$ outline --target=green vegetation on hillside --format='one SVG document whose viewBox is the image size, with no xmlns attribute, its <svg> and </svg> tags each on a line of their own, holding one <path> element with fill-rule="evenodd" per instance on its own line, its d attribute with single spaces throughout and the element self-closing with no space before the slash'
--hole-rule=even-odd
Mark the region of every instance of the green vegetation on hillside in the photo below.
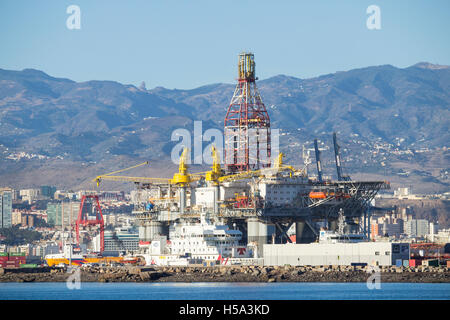
<svg viewBox="0 0 450 320">
<path fill-rule="evenodd" d="M 0 228 L 0 236 L 5 239 L 0 240 L 0 244 L 13 245 L 21 245 L 37 241 L 41 239 L 41 235 L 39 232 L 25 229 L 21 229 L 20 230 L 18 226 L 14 226 L 10 228 Z"/>
</svg>

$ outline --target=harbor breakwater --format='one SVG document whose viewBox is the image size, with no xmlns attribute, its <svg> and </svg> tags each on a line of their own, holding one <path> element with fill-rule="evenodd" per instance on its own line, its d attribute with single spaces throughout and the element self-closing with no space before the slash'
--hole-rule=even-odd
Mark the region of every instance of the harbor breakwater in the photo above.
<svg viewBox="0 0 450 320">
<path fill-rule="evenodd" d="M 365 282 L 376 273 L 380 282 L 393 282 L 450 283 L 450 267 L 430 267 L 426 266 L 412 267 L 406 267 L 384 266 L 380 267 L 344 266 L 310 266 L 300 267 L 286 266 L 282 267 L 256 266 L 217 266 L 215 267 L 75 267 L 70 269 L 45 267 L 32 268 L 0 269 L 0 282 L 59 282 L 68 281 L 69 277 L 77 272 L 79 281 L 84 282 Z"/>
</svg>

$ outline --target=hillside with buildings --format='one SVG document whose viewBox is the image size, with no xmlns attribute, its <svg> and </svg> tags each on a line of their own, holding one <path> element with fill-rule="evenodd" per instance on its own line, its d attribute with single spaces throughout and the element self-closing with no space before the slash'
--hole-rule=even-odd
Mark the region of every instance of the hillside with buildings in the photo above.
<svg viewBox="0 0 450 320">
<path fill-rule="evenodd" d="M 63 188 L 89 188 L 89 180 L 99 174 L 149 160 L 152 166 L 145 173 L 159 177 L 174 168 L 167 160 L 176 141 L 170 141 L 173 130 L 184 128 L 192 133 L 194 121 L 201 120 L 203 132 L 210 128 L 223 129 L 223 120 L 234 89 L 233 84 L 214 84 L 190 90 L 167 89 L 159 87 L 151 90 L 109 81 L 75 82 L 69 79 L 55 78 L 39 70 L 27 69 L 21 71 L 0 70 L 0 177 L 5 185 L 17 188 L 50 184 Z M 449 188 L 449 153 L 447 144 L 449 140 L 450 67 L 420 63 L 404 69 L 388 65 L 369 67 L 304 79 L 280 75 L 257 82 L 270 117 L 272 128 L 280 130 L 280 150 L 286 154 L 286 162 L 303 167 L 302 147 L 311 148 L 314 137 L 318 138 L 320 146 L 326 150 L 323 154 L 324 174 L 335 177 L 331 135 L 335 130 L 339 137 L 345 171 L 353 176 L 390 180 L 395 187 L 414 185 L 417 192 L 426 193 L 446 192 Z"/>
</svg>

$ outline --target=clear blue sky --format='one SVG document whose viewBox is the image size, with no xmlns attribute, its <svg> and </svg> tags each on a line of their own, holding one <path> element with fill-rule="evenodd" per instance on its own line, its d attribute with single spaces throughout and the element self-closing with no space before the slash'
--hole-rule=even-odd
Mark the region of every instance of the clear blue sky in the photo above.
<svg viewBox="0 0 450 320">
<path fill-rule="evenodd" d="M 391 64 L 398 67 L 406 67 L 421 61 L 450 65 L 450 1 L 412 0 L 299 1 L 227 0 L 132 0 L 128 1 L 102 0 L 39 0 L 0 0 L 0 68 L 18 70 L 33 68 L 39 69 L 53 76 L 69 78 L 76 81 L 99 80 L 112 80 L 127 84 L 139 85 L 144 80 L 148 88 L 159 86 L 170 88 L 190 89 L 207 84 L 221 82 L 234 83 L 236 76 L 237 55 L 242 51 L 251 51 L 255 53 L 257 76 L 262 79 L 281 74 L 305 78 L 372 65 Z M 66 27 L 67 7 L 74 4 L 81 8 L 81 30 L 70 30 Z M 381 30 L 368 30 L 366 8 L 373 3 L 381 8 Z"/>
</svg>

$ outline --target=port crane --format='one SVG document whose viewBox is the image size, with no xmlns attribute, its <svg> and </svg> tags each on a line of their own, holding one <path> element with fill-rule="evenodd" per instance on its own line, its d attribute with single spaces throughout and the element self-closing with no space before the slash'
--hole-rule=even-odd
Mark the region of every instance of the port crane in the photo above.
<svg viewBox="0 0 450 320">
<path fill-rule="evenodd" d="M 305 148 L 305 143 L 302 147 L 302 156 L 304 164 L 304 169 L 303 169 L 306 175 L 307 175 L 308 171 L 308 166 L 312 163 L 311 156 L 311 151 L 315 151 L 316 153 L 316 148 Z M 317 146 L 317 150 L 320 152 L 326 150 L 325 148 L 321 148 Z M 319 157 L 320 159 L 320 154 Z"/>
<path fill-rule="evenodd" d="M 96 195 L 83 195 L 81 201 L 80 207 L 78 215 L 76 222 L 76 237 L 77 245 L 80 246 L 80 233 L 81 227 L 86 227 L 94 225 L 98 225 L 100 230 L 100 252 L 104 252 L 104 221 L 99 201 L 99 197 Z M 91 209 L 89 206 L 85 206 L 89 200 L 90 200 L 93 205 Z M 94 217 L 88 213 L 90 208 L 95 215 Z"/>
<path fill-rule="evenodd" d="M 142 183 L 145 184 L 168 184 L 171 180 L 164 178 L 138 177 L 128 176 L 119 176 L 115 174 L 127 171 L 150 163 L 147 161 L 142 163 L 129 167 L 108 173 L 96 177 L 91 181 L 96 183 L 99 188 L 101 181 L 105 180 L 112 181 L 124 181 L 133 182 L 136 184 Z"/>
<path fill-rule="evenodd" d="M 340 153 L 340 147 L 337 142 L 337 138 L 336 133 L 335 131 L 333 134 L 333 142 L 335 154 L 335 160 L 336 164 L 337 174 L 338 181 L 349 181 L 351 180 L 349 176 L 347 175 L 344 176 L 342 172 L 341 160 Z"/>
</svg>

